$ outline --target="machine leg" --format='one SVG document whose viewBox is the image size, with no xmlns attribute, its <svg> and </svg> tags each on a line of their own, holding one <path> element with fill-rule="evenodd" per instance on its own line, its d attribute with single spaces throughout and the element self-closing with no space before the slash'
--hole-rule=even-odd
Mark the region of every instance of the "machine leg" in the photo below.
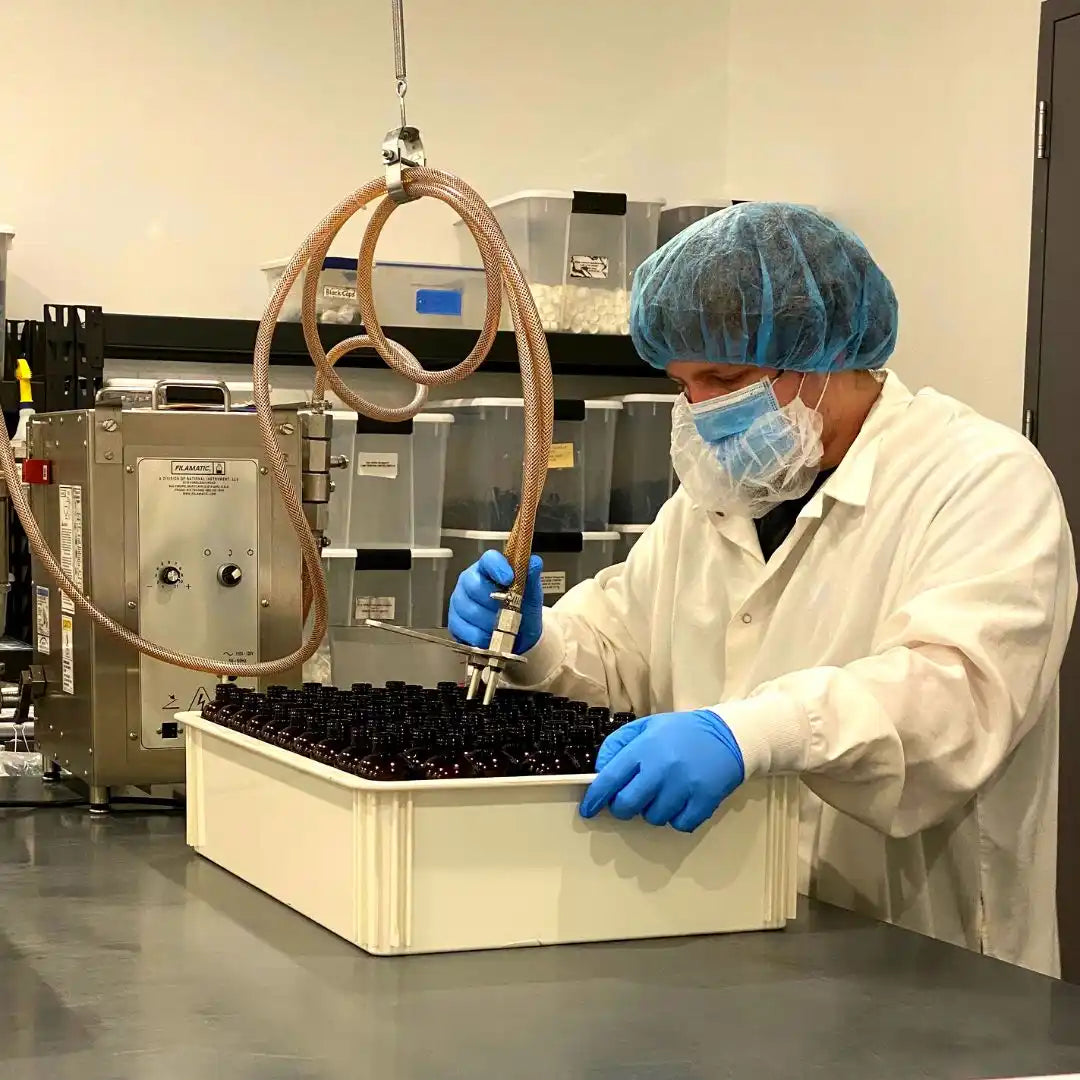
<svg viewBox="0 0 1080 1080">
<path fill-rule="evenodd" d="M 91 785 L 89 791 L 89 810 L 91 814 L 105 814 L 109 812 L 109 806 L 110 790 L 108 786 L 95 785 Z"/>
<path fill-rule="evenodd" d="M 58 762 L 50 760 L 43 754 L 43 781 L 48 782 L 58 782 L 61 778 L 61 770 Z"/>
</svg>

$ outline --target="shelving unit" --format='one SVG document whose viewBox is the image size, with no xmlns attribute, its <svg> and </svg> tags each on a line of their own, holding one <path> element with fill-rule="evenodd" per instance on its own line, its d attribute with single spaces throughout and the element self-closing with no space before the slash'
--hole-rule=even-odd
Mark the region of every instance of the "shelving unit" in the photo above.
<svg viewBox="0 0 1080 1080">
<path fill-rule="evenodd" d="M 251 360 L 259 323 L 253 320 L 243 320 L 103 313 L 105 358 L 122 360 L 217 363 L 245 363 Z M 664 377 L 639 359 L 628 336 L 551 333 L 547 335 L 553 368 L 559 374 L 637 377 L 653 384 Z M 463 359 L 475 343 L 477 331 L 407 327 L 383 327 L 387 336 L 404 346 L 428 367 L 449 367 Z M 300 324 L 280 323 L 276 329 L 271 356 L 271 365 L 295 365 L 309 362 Z M 514 334 L 509 331 L 500 331 L 482 370 L 492 372 L 509 372 L 518 370 Z M 321 324 L 320 337 L 327 348 L 346 338 L 362 332 L 360 326 Z M 349 368 L 380 368 L 386 365 L 372 350 L 365 350 L 343 357 L 338 366 Z"/>
</svg>

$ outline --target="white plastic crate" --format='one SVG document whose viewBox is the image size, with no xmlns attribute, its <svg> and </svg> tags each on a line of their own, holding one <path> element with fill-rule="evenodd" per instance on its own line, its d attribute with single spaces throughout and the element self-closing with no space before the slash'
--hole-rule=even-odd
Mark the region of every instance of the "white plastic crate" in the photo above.
<svg viewBox="0 0 1080 1080">
<path fill-rule="evenodd" d="M 584 475 L 584 531 L 603 531 L 608 529 L 612 477 L 617 424 L 622 405 L 618 400 L 585 400 Z"/>
<path fill-rule="evenodd" d="M 195 713 L 180 713 L 187 740 L 187 840 L 197 852 L 364 950 L 381 956 L 774 929 L 796 916 L 798 781 L 793 776 L 751 781 L 738 790 L 708 823 L 690 835 L 602 814 L 589 822 L 580 818 L 577 808 L 589 778 L 561 776 L 389 784 L 369 782 L 206 721 Z"/>
<path fill-rule="evenodd" d="M 416 547 L 439 547 L 442 526 L 447 452 L 450 431 L 455 419 L 452 413 L 424 412 L 414 417 L 413 478 L 414 543 Z"/>
<path fill-rule="evenodd" d="M 612 529 L 618 536 L 615 554 L 615 563 L 625 562 L 634 546 L 649 526 L 645 525 L 613 525 Z"/>
<path fill-rule="evenodd" d="M 6 334 L 4 333 L 6 313 L 7 254 L 13 240 L 14 230 L 9 226 L 0 223 L 0 371 L 4 370 L 5 342 Z"/>
<path fill-rule="evenodd" d="M 671 463 L 670 451 L 672 407 L 678 395 L 634 394 L 619 398 L 624 408 L 619 417 L 616 432 L 610 511 L 611 524 L 650 524 L 677 486 Z"/>
<path fill-rule="evenodd" d="M 443 528 L 497 531 L 512 529 L 520 500 L 522 459 L 524 435 L 524 408 L 522 398 L 488 398 L 444 400 L 434 407 L 450 412 L 455 418 L 448 445 Z M 581 532 L 584 524 L 585 470 L 584 466 L 585 422 L 584 401 L 560 400 L 555 403 L 555 420 L 548 474 L 536 519 L 536 530 L 548 532 Z"/>
<path fill-rule="evenodd" d="M 575 534 L 534 534 L 533 552 L 542 558 L 544 566 L 542 581 L 545 603 L 551 605 L 577 584 L 616 562 L 616 549 L 619 533 L 606 531 Z M 478 530 L 443 530 L 443 542 L 452 552 L 445 583 L 447 604 L 460 573 L 477 561 L 487 549 L 503 550 L 510 533 Z"/>
<path fill-rule="evenodd" d="M 615 334 L 628 334 L 630 282 L 635 269 L 656 247 L 662 199 L 630 200 L 620 193 L 557 191 L 524 191 L 496 200 L 490 204 L 530 286 L 545 330 Z M 462 262 L 475 266 L 479 257 L 471 234 L 463 222 L 455 222 Z"/>
<path fill-rule="evenodd" d="M 331 626 L 361 626 L 368 617 L 401 625 L 429 628 L 442 626 L 445 621 L 444 595 L 447 566 L 453 553 L 449 548 L 407 549 L 382 550 L 326 548 L 322 552 L 329 596 L 329 619 Z"/>
</svg>

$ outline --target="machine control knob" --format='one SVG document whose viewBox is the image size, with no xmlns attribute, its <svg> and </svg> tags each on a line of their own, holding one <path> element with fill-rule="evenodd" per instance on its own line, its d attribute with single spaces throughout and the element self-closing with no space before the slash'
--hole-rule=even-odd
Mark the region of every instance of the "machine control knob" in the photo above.
<svg viewBox="0 0 1080 1080">
<path fill-rule="evenodd" d="M 182 579 L 182 573 L 179 567 L 171 565 L 166 565 L 159 570 L 158 575 L 158 580 L 162 585 L 171 586 L 175 586 L 181 583 Z"/>
<path fill-rule="evenodd" d="M 223 565 L 219 568 L 217 576 L 221 585 L 227 587 L 234 587 L 240 584 L 243 577 L 243 570 L 238 566 L 232 563 Z"/>
</svg>

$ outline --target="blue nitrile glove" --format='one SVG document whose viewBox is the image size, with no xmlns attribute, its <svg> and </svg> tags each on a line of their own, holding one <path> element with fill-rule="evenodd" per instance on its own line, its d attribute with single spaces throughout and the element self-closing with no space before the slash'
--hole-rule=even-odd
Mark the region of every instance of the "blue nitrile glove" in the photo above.
<svg viewBox="0 0 1080 1080">
<path fill-rule="evenodd" d="M 700 826 L 745 779 L 744 759 L 732 732 L 719 716 L 707 708 L 689 712 L 658 714 L 626 724 L 606 738 L 597 755 L 597 776 L 583 798 L 580 810 L 583 817 L 591 818 L 607 805 L 614 816 L 627 821 L 640 813 L 651 825 L 669 824 L 686 833 Z"/>
<path fill-rule="evenodd" d="M 514 576 L 510 563 L 502 553 L 490 549 L 475 563 L 460 575 L 449 602 L 448 629 L 459 643 L 481 648 L 488 648 L 501 604 L 491 598 L 491 593 L 503 591 L 512 585 Z M 534 554 L 530 560 L 522 606 L 522 618 L 514 650 L 522 655 L 535 646 L 541 636 L 543 600 L 541 581 L 542 559 Z"/>
</svg>

